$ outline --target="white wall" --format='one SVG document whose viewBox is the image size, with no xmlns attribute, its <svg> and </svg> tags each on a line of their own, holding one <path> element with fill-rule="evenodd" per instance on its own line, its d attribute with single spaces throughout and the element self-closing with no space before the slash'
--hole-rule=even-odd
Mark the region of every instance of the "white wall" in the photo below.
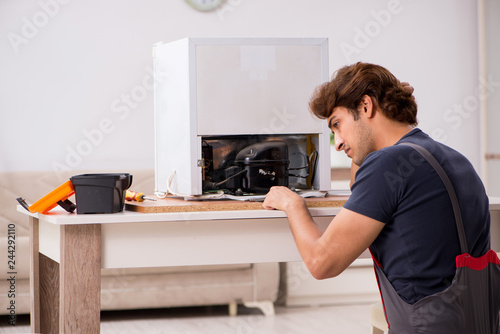
<svg viewBox="0 0 500 334">
<path fill-rule="evenodd" d="M 2 0 L 0 6 L 0 171 L 77 169 L 126 171 L 137 168 L 152 169 L 154 163 L 152 77 L 152 43 L 191 37 L 329 37 L 331 71 L 356 61 L 374 62 L 385 66 L 403 81 L 409 81 L 414 87 L 419 109 L 420 126 L 425 131 L 462 152 L 480 169 L 479 111 L 473 97 L 480 82 L 478 69 L 476 1 L 472 0 L 364 0 L 352 1 L 330 0 L 228 0 L 224 9 L 209 13 L 196 12 L 183 1 L 119 0 L 98 1 L 40 0 L 36 1 Z"/>
<path fill-rule="evenodd" d="M 485 70 L 484 75 L 490 83 L 485 91 L 484 98 L 486 105 L 486 117 L 487 125 L 485 130 L 487 131 L 486 136 L 487 140 L 486 153 L 496 157 L 487 161 L 487 185 L 488 193 L 492 196 L 500 196 L 500 119 L 500 114 L 498 106 L 500 106 L 500 40 L 498 34 L 500 31 L 500 1 L 494 0 L 485 0 L 485 39 L 486 43 L 485 62 Z"/>
</svg>

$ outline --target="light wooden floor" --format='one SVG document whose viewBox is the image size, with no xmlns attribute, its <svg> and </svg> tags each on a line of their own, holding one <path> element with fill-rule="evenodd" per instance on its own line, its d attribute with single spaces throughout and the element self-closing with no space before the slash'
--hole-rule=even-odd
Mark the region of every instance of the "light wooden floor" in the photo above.
<svg viewBox="0 0 500 334">
<path fill-rule="evenodd" d="M 205 307 L 131 311 L 111 312 L 103 312 L 101 316 L 101 334 L 154 334 L 158 333 L 173 334 L 303 334 L 366 334 L 370 334 L 369 317 L 369 305 L 348 305 L 344 306 L 327 306 L 298 308 L 276 307 L 276 317 L 266 317 L 258 310 L 239 307 L 239 315 L 235 317 L 227 316 L 227 307 Z M 19 316 L 17 325 L 13 327 L 8 325 L 6 316 L 0 316 L 0 333 L 29 333 L 29 316 Z"/>
</svg>

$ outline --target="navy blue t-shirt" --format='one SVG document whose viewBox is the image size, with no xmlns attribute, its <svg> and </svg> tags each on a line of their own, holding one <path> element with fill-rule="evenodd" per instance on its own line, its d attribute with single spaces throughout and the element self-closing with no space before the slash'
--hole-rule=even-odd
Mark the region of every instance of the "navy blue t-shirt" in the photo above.
<svg viewBox="0 0 500 334">
<path fill-rule="evenodd" d="M 371 252 L 381 265 L 387 277 L 398 293 L 407 302 L 412 304 L 424 297 L 441 291 L 450 285 L 455 273 L 455 257 L 461 253 L 455 221 L 449 196 L 443 183 L 431 165 L 413 148 L 403 145 L 394 145 L 371 153 L 367 156 L 357 172 L 350 196 L 344 207 L 350 210 L 384 223 L 384 228 L 370 247 Z M 410 142 L 421 145 L 429 151 L 441 165 L 450 178 L 458 197 L 470 254 L 475 257 L 483 255 L 489 248 L 490 219 L 488 199 L 482 182 L 471 164 L 463 155 L 448 147 L 433 140 L 419 129 L 413 129 L 398 142 Z"/>
</svg>

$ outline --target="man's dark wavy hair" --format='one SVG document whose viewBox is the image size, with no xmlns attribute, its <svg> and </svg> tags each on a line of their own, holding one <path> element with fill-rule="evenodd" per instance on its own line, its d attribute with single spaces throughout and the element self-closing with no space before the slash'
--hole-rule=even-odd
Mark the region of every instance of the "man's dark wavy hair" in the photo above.
<svg viewBox="0 0 500 334">
<path fill-rule="evenodd" d="M 364 95 L 370 96 L 376 109 L 380 111 L 390 119 L 400 122 L 415 126 L 418 124 L 417 117 L 417 105 L 411 91 L 405 90 L 403 86 L 395 76 L 382 66 L 367 63 L 357 62 L 359 63 L 344 67 L 338 70 L 331 81 L 327 82 L 316 88 L 309 105 L 313 114 L 322 119 L 327 119 L 332 113 L 334 108 L 339 107 L 343 107 L 347 109 L 352 113 L 355 120 L 359 118 L 359 107 Z"/>
</svg>

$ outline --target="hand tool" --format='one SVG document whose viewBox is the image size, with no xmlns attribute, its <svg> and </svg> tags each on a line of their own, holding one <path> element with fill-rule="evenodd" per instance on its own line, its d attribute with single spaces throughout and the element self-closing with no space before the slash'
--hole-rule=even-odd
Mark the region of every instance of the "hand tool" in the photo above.
<svg viewBox="0 0 500 334">
<path fill-rule="evenodd" d="M 128 190 L 126 190 L 126 194 L 125 199 L 131 201 L 143 202 L 145 200 L 149 200 L 154 201 L 158 200 L 156 198 L 148 197 L 145 196 L 144 193 L 140 193 Z"/>
</svg>

